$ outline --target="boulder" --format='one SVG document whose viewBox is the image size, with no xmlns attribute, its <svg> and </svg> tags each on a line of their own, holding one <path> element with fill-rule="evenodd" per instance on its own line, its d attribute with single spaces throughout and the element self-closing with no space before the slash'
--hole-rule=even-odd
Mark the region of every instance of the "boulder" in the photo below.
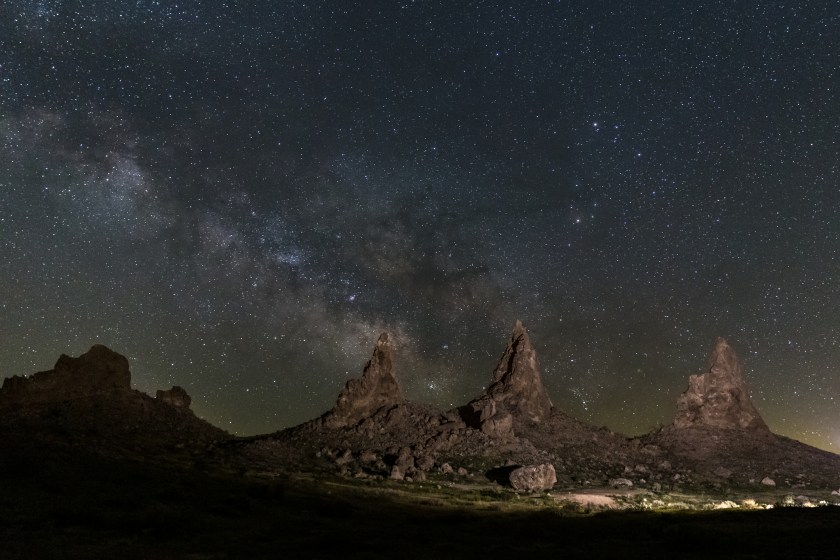
<svg viewBox="0 0 840 560">
<path fill-rule="evenodd" d="M 499 411 L 487 418 L 480 423 L 480 430 L 484 433 L 492 437 L 499 438 L 505 438 L 514 436 L 513 423 L 513 416 L 505 411 Z"/>
<path fill-rule="evenodd" d="M 396 460 L 394 465 L 401 468 L 403 472 L 408 472 L 409 469 L 413 469 L 415 467 L 415 463 L 413 454 L 410 448 L 406 447 L 402 447 L 399 452 Z"/>
<path fill-rule="evenodd" d="M 433 457 L 429 455 L 423 455 L 423 456 L 415 460 L 416 468 L 422 471 L 429 471 L 434 467 L 435 461 Z"/>
<path fill-rule="evenodd" d="M 744 377 L 741 364 L 736 354 L 724 338 L 718 338 L 709 360 L 708 370 L 704 373 L 690 376 L 688 389 L 679 397 L 674 425 L 677 429 L 704 426 L 728 429 L 748 429 L 769 430 L 751 401 Z"/>
<path fill-rule="evenodd" d="M 406 475 L 406 471 L 398 465 L 394 465 L 391 470 L 390 476 L 389 478 L 393 480 L 404 480 Z"/>
<path fill-rule="evenodd" d="M 541 465 L 519 467 L 511 471 L 509 475 L 509 480 L 512 487 L 518 491 L 534 491 L 549 490 L 557 483 L 557 478 L 555 468 L 550 464 L 546 463 Z"/>
</svg>

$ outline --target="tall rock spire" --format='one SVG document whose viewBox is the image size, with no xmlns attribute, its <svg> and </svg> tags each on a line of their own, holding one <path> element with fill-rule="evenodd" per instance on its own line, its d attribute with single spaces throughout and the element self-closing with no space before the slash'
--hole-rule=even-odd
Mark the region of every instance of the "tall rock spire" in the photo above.
<svg viewBox="0 0 840 560">
<path fill-rule="evenodd" d="M 540 375 L 535 351 L 531 343 L 527 331 L 521 321 L 517 320 L 510 339 L 502 356 L 494 371 L 491 383 L 484 393 L 469 403 L 462 411 L 468 423 L 490 435 L 503 436 L 512 435 L 513 421 L 541 422 L 550 415 L 552 404 Z"/>
<path fill-rule="evenodd" d="M 382 333 L 377 342 L 372 356 L 365 367 L 361 377 L 349 380 L 339 395 L 335 407 L 324 416 L 325 425 L 336 428 L 354 425 L 363 419 L 372 415 L 382 407 L 401 403 L 404 399 L 401 389 L 394 374 L 393 348 L 390 343 L 388 333 Z"/>
<path fill-rule="evenodd" d="M 688 389 L 679 397 L 674 425 L 678 428 L 684 428 L 698 426 L 708 426 L 729 429 L 769 429 L 752 403 L 747 388 L 740 361 L 732 348 L 725 339 L 719 337 L 710 356 L 708 370 L 704 373 L 690 376 Z"/>
</svg>

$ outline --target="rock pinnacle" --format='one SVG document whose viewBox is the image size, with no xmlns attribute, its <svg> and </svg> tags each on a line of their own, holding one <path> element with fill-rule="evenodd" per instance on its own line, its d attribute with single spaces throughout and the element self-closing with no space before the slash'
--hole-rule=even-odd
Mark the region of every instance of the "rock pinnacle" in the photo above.
<svg viewBox="0 0 840 560">
<path fill-rule="evenodd" d="M 334 428 L 352 426 L 373 414 L 382 407 L 400 403 L 404 400 L 402 392 L 394 374 L 393 350 L 387 333 L 382 333 L 378 339 L 371 358 L 365 367 L 361 378 L 350 379 L 341 392 L 333 409 L 324 416 L 325 425 Z"/>
<path fill-rule="evenodd" d="M 506 348 L 494 371 L 491 383 L 485 392 L 462 409 L 468 423 L 491 435 L 504 436 L 512 435 L 513 420 L 539 423 L 550 416 L 552 403 L 541 380 L 535 352 L 526 329 L 521 321 L 517 320 Z"/>
<path fill-rule="evenodd" d="M 690 376 L 688 389 L 679 397 L 674 425 L 678 428 L 705 426 L 729 429 L 757 429 L 768 430 L 767 426 L 750 400 L 740 361 L 735 352 L 725 339 L 719 337 L 710 356 L 708 370 L 704 373 Z"/>
</svg>

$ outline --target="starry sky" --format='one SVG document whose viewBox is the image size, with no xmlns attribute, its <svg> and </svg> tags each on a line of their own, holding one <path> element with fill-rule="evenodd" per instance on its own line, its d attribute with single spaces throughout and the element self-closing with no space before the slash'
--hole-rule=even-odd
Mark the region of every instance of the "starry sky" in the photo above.
<svg viewBox="0 0 840 560">
<path fill-rule="evenodd" d="M 772 430 L 830 450 L 840 449 L 840 256 L 840 7 L 831 2 L 721 1 L 670 2 L 590 1 L 291 1 L 42 0 L 9 2 L 0 7 L 0 377 L 50 369 L 60 353 L 76 355 L 101 342 L 130 358 L 135 387 L 148 392 L 178 384 L 189 390 L 197 414 L 237 434 L 267 433 L 315 417 L 331 407 L 346 379 L 359 375 L 380 331 L 392 332 L 398 351 L 398 374 L 409 399 L 445 407 L 462 404 L 484 389 L 516 318 L 528 325 L 554 406 L 582 420 L 633 435 L 670 421 L 689 374 L 702 370 L 716 335 L 726 336 L 742 358 L 755 403 Z"/>
</svg>

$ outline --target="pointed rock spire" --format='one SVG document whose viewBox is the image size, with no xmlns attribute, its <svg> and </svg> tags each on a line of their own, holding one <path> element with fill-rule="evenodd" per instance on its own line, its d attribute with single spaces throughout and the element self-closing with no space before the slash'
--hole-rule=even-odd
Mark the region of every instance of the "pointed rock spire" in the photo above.
<svg viewBox="0 0 840 560">
<path fill-rule="evenodd" d="M 698 426 L 709 426 L 730 429 L 769 429 L 750 400 L 740 361 L 735 352 L 724 338 L 718 337 L 713 351 L 710 356 L 708 370 L 704 373 L 690 376 L 688 389 L 679 397 L 674 425 L 678 428 L 684 428 Z"/>
<path fill-rule="evenodd" d="M 535 352 L 526 329 L 518 319 L 506 348 L 497 366 L 494 371 L 491 384 L 484 393 L 469 403 L 462 411 L 468 423 L 490 435 L 505 436 L 512 435 L 513 420 L 540 422 L 550 415 L 552 404 L 544 385 L 541 380 Z"/>
<path fill-rule="evenodd" d="M 327 426 L 335 428 L 354 425 L 363 419 L 372 415 L 382 407 L 401 403 L 404 399 L 401 389 L 394 374 L 393 350 L 387 333 L 382 333 L 377 342 L 372 356 L 365 367 L 361 378 L 350 379 L 341 392 L 333 409 L 325 415 L 324 420 Z"/>
</svg>

